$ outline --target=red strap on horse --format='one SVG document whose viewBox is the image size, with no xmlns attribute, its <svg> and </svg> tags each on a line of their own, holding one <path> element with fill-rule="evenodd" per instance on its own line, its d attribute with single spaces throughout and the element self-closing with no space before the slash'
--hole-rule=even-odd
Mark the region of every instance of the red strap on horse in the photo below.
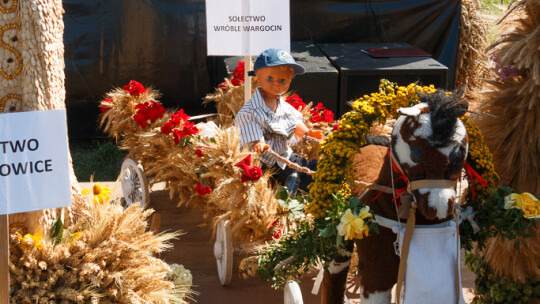
<svg viewBox="0 0 540 304">
<path fill-rule="evenodd" d="M 372 200 L 373 201 L 374 201 L 383 193 L 396 182 L 401 179 L 405 181 L 407 185 L 403 188 L 397 189 L 394 190 L 394 194 L 397 194 L 392 201 L 393 202 L 401 196 L 406 191 L 408 187 L 409 181 L 405 174 L 398 167 L 394 162 L 393 159 L 390 154 L 390 149 L 387 150 L 387 155 L 388 155 L 392 165 L 393 170 L 399 174 L 401 175 L 393 181 L 383 190 L 378 193 Z M 399 206 L 401 204 L 398 204 L 398 208 Z"/>
<path fill-rule="evenodd" d="M 485 187 L 489 187 L 489 184 L 482 178 L 480 174 L 479 174 L 467 163 L 465 163 L 464 167 L 470 180 L 471 180 L 472 198 L 473 200 L 475 197 L 475 190 L 474 179 L 477 179 L 480 184 Z"/>
</svg>

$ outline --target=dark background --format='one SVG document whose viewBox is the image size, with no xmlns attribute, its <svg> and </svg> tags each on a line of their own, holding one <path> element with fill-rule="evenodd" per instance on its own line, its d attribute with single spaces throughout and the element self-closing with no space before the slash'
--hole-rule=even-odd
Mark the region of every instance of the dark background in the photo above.
<svg viewBox="0 0 540 304">
<path fill-rule="evenodd" d="M 70 138 L 98 138 L 104 136 L 97 127 L 98 104 L 105 94 L 114 87 L 121 87 L 133 79 L 159 90 L 163 93 L 161 100 L 165 107 L 181 107 L 191 115 L 215 111 L 212 106 L 202 107 L 202 98 L 228 75 L 223 57 L 210 57 L 206 55 L 205 0 L 64 0 L 66 84 L 69 134 Z M 448 87 L 453 88 L 457 50 L 459 41 L 460 0 L 363 1 L 343 0 L 290 0 L 291 24 L 291 40 L 318 43 L 382 42 L 407 43 L 420 47 L 448 68 Z M 325 89 L 315 85 L 309 90 Z"/>
</svg>

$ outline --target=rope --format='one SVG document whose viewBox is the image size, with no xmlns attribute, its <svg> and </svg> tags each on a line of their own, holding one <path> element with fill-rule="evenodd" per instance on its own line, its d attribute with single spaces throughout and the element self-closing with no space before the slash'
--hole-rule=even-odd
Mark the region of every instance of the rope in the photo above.
<svg viewBox="0 0 540 304">
<path fill-rule="evenodd" d="M 287 166 L 293 169 L 306 174 L 311 175 L 315 174 L 316 172 L 309 169 L 309 168 L 301 166 L 288 160 L 288 159 L 281 156 L 275 152 L 270 148 L 264 150 L 281 162 L 285 163 Z"/>
</svg>

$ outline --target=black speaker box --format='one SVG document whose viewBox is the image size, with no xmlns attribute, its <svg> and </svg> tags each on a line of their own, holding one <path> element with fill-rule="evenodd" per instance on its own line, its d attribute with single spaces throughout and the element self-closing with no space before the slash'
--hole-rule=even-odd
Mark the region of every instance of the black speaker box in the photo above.
<svg viewBox="0 0 540 304">
<path fill-rule="evenodd" d="M 404 43 L 333 43 L 331 44 L 316 44 L 320 49 L 330 60 L 339 72 L 339 103 L 338 108 L 339 116 L 351 110 L 348 103 L 364 95 L 377 92 L 380 79 L 384 78 L 402 85 L 407 85 L 413 82 L 418 82 L 424 85 L 432 84 L 439 88 L 447 89 L 447 74 L 448 68 L 430 57 L 395 57 L 375 58 L 363 52 L 362 49 L 386 48 L 405 48 L 411 45 Z"/>
<path fill-rule="evenodd" d="M 291 54 L 297 63 L 301 64 L 306 69 L 306 73 L 295 76 L 290 87 L 290 91 L 297 94 L 307 103 L 313 101 L 315 105 L 320 102 L 328 109 L 333 111 L 338 116 L 338 71 L 330 62 L 326 57 L 314 44 L 307 42 L 291 42 Z M 227 57 L 224 59 L 229 75 L 233 71 L 239 61 L 243 61 L 243 57 Z M 256 56 L 252 56 L 252 61 L 255 62 Z"/>
</svg>

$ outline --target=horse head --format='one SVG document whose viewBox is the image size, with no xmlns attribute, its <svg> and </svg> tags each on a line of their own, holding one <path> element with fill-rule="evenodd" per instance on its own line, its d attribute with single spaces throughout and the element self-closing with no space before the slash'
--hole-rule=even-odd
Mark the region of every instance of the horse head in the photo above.
<svg viewBox="0 0 540 304">
<path fill-rule="evenodd" d="M 422 103 L 409 108 L 403 108 L 398 111 L 401 115 L 396 121 L 392 134 L 391 149 L 395 163 L 400 167 L 408 181 L 408 187 L 422 215 L 428 220 L 441 220 L 452 216 L 456 193 L 455 186 L 465 162 L 468 151 L 468 138 L 466 129 L 460 118 L 468 110 L 468 103 L 460 101 L 460 94 L 448 94 L 441 89 L 432 94 L 418 95 Z"/>
</svg>

